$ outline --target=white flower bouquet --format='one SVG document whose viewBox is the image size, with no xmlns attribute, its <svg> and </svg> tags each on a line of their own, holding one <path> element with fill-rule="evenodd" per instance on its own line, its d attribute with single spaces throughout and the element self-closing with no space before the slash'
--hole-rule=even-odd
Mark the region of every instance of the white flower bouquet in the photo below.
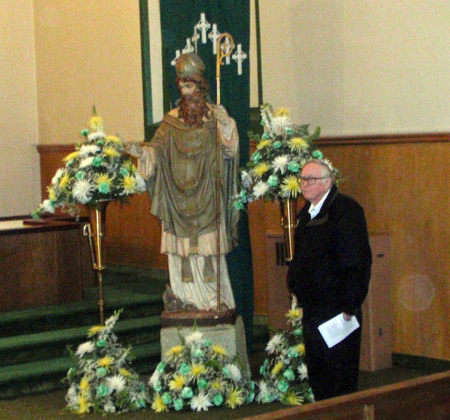
<svg viewBox="0 0 450 420">
<path fill-rule="evenodd" d="M 148 401 L 146 387 L 139 379 L 139 375 L 131 369 L 131 347 L 125 348 L 120 345 L 116 336 L 112 330 L 122 311 L 116 311 L 113 316 L 107 319 L 104 325 L 95 326 L 89 329 L 88 334 L 89 340 L 79 345 L 75 353 L 69 348 L 70 353 L 76 365 L 69 370 L 65 379 L 70 384 L 66 396 L 67 408 L 79 414 L 90 413 L 113 413 L 133 411 L 146 407 Z"/>
<path fill-rule="evenodd" d="M 246 168 L 240 172 L 240 179 L 241 187 L 240 194 L 234 204 L 238 209 L 243 209 L 245 204 L 262 198 L 268 201 L 273 200 L 291 198 L 296 199 L 301 192 L 299 179 L 302 166 L 312 158 L 320 159 L 327 163 L 333 173 L 338 174 L 328 160 L 323 158 L 322 152 L 316 148 L 313 142 L 320 137 L 320 130 L 318 126 L 313 134 L 309 134 L 309 125 L 294 125 L 290 118 L 287 108 L 279 108 L 275 112 L 270 104 L 261 105 L 261 125 L 265 126 L 262 136 L 249 132 L 250 139 L 256 142 L 256 150 L 251 156 Z"/>
<path fill-rule="evenodd" d="M 226 406 L 233 409 L 246 403 L 252 402 L 255 395 L 254 389 L 256 385 L 250 379 L 247 372 L 242 370 L 236 360 L 228 355 L 226 349 L 219 345 L 215 345 L 205 338 L 201 332 L 194 330 L 191 334 L 185 337 L 180 336 L 181 344 L 171 348 L 156 368 L 149 380 L 149 393 L 153 409 L 157 412 L 168 412 L 170 408 L 179 411 L 185 410 L 206 411 L 213 406 Z"/>
<path fill-rule="evenodd" d="M 130 158 L 125 152 L 124 143 L 119 137 L 105 134 L 103 130 L 103 119 L 97 115 L 94 107 L 94 113 L 88 124 L 89 128 L 80 132 L 85 138 L 84 143 L 76 143 L 75 151 L 64 158 L 65 166 L 57 170 L 47 190 L 49 199 L 44 200 L 33 213 L 33 218 L 38 218 L 44 213 L 55 213 L 55 208 L 60 207 L 72 215 L 77 215 L 79 211 L 79 205 L 89 205 L 103 200 L 119 200 L 125 203 L 128 196 L 145 191 L 146 187 L 144 179 L 137 173 L 137 169 Z"/>
<path fill-rule="evenodd" d="M 276 334 L 269 341 L 266 348 L 268 355 L 260 369 L 260 372 L 263 378 L 258 384 L 259 388 L 259 392 L 256 398 L 257 402 L 267 403 L 275 401 L 279 401 L 286 405 L 300 405 L 306 403 L 314 402 L 314 397 L 308 379 L 307 367 L 305 363 L 305 349 L 303 340 L 302 319 L 302 310 L 298 308 L 296 299 L 294 296 L 291 309 L 286 315 L 289 324 L 291 324 L 292 329 L 283 331 Z"/>
</svg>

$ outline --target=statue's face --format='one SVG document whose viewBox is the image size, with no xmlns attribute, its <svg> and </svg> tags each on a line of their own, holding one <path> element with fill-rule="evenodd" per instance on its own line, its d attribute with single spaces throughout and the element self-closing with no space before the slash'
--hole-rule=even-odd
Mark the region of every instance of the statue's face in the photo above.
<svg viewBox="0 0 450 420">
<path fill-rule="evenodd" d="M 179 89 L 182 96 L 189 95 L 191 95 L 198 90 L 197 84 L 191 81 L 180 81 L 179 84 Z"/>
</svg>

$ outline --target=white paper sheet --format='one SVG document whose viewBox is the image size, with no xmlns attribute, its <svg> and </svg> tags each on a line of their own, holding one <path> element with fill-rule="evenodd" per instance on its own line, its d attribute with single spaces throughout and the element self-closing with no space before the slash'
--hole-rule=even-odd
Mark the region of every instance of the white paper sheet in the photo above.
<svg viewBox="0 0 450 420">
<path fill-rule="evenodd" d="M 334 346 L 343 340 L 360 326 L 357 319 L 354 315 L 350 321 L 346 321 L 341 313 L 335 317 L 325 322 L 318 327 L 321 334 L 329 348 Z"/>
</svg>

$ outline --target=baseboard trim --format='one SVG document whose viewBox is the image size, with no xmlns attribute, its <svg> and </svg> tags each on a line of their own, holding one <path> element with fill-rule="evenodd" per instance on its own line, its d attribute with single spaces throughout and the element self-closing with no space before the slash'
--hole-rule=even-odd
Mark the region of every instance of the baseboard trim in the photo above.
<svg viewBox="0 0 450 420">
<path fill-rule="evenodd" d="M 450 370 L 450 361 L 442 359 L 436 359 L 422 356 L 412 355 L 400 353 L 392 353 L 392 362 L 394 366 L 397 366 L 410 369 L 415 369 L 426 370 L 432 372 L 440 372 Z"/>
</svg>

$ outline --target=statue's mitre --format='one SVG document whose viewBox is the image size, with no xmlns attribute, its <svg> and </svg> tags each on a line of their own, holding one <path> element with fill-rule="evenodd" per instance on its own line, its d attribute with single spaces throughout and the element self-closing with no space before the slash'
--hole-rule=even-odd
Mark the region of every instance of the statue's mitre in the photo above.
<svg viewBox="0 0 450 420">
<path fill-rule="evenodd" d="M 187 77 L 203 77 L 205 66 L 201 58 L 197 54 L 193 53 L 188 53 L 180 55 L 176 62 L 175 68 L 177 77 L 181 79 Z"/>
</svg>

